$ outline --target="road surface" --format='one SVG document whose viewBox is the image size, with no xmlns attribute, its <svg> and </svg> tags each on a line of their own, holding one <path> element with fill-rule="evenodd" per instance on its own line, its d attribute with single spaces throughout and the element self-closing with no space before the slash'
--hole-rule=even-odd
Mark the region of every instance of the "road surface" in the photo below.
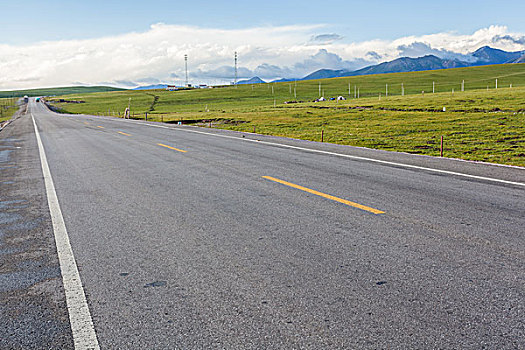
<svg viewBox="0 0 525 350">
<path fill-rule="evenodd" d="M 31 99 L 28 111 L 0 133 L 0 206 L 0 281 L 1 317 L 0 348 L 54 348 L 149 349 L 453 349 L 523 349 L 525 336 L 525 169 L 364 149 L 209 129 L 89 116 L 57 115 Z M 58 207 L 72 254 L 57 253 Z M 64 270 L 68 260 L 76 263 L 81 283 Z M 51 176 L 45 176 L 41 161 L 46 162 Z M 77 294 L 67 299 L 64 286 Z M 55 194 L 57 202 L 48 199 Z"/>
</svg>

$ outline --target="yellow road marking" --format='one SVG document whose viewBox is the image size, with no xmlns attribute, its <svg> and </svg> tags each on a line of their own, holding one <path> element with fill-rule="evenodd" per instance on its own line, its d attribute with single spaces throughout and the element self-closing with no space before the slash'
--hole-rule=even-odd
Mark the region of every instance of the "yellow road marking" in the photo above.
<svg viewBox="0 0 525 350">
<path fill-rule="evenodd" d="M 376 214 L 384 214 L 385 212 L 366 206 L 353 202 L 343 199 L 317 191 L 298 185 L 282 180 L 268 176 L 262 176 L 263 178 L 297 189 L 316 195 L 332 200 L 354 207 L 363 210 Z"/>
<path fill-rule="evenodd" d="M 99 128 L 104 129 L 104 127 L 102 126 L 96 126 Z"/>
<path fill-rule="evenodd" d="M 130 136 L 132 135 L 119 131 L 118 132 L 118 133 L 126 136 Z"/>
<path fill-rule="evenodd" d="M 179 149 L 166 145 L 159 143 L 156 145 L 163 147 L 174 150 L 180 152 L 186 153 L 187 151 Z"/>
<path fill-rule="evenodd" d="M 86 125 L 89 125 L 89 123 L 87 122 L 82 122 Z"/>
</svg>

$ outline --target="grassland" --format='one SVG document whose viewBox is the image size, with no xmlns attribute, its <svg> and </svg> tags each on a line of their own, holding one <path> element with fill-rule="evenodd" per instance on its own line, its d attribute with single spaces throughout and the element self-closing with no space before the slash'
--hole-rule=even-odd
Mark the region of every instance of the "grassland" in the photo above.
<svg viewBox="0 0 525 350">
<path fill-rule="evenodd" d="M 131 109 L 136 118 L 144 118 L 147 112 L 149 119 L 168 122 L 179 121 L 207 126 L 211 120 L 213 127 L 244 131 L 254 131 L 260 133 L 319 141 L 323 130 L 325 142 L 439 156 L 440 137 L 445 136 L 444 154 L 448 157 L 525 166 L 525 64 L 515 64 L 408 73 L 390 74 L 271 84 L 263 84 L 171 92 L 158 90 L 140 91 L 124 91 L 62 96 L 61 98 L 71 101 L 84 101 L 85 103 L 57 103 L 57 107 L 69 113 L 116 115 L 124 111 L 131 99 Z M 311 102 L 319 96 L 319 86 L 323 97 L 345 96 L 348 100 L 342 101 Z M 465 91 L 461 91 L 463 79 Z M 300 103 L 284 103 L 296 100 Z"/>
<path fill-rule="evenodd" d="M 6 121 L 7 120 L 11 118 L 16 111 L 17 110 L 17 106 L 16 104 L 18 100 L 18 98 L 0 98 L 0 122 Z"/>
</svg>

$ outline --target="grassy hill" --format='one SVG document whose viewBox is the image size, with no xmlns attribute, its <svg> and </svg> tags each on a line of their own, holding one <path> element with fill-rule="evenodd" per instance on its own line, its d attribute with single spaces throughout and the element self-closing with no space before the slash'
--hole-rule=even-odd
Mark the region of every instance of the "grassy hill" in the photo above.
<svg viewBox="0 0 525 350">
<path fill-rule="evenodd" d="M 146 112 L 151 120 L 178 121 L 207 125 L 211 120 L 214 127 L 263 133 L 319 141 L 322 129 L 327 142 L 439 156 L 439 137 L 445 136 L 445 156 L 466 159 L 525 166 L 525 64 L 511 64 L 408 73 L 389 74 L 267 84 L 244 85 L 210 89 L 171 92 L 160 90 L 138 91 L 118 91 L 103 93 L 69 95 L 63 99 L 86 101 L 82 104 L 58 103 L 57 107 L 72 113 L 116 115 L 123 112 L 131 99 L 132 112 L 136 118 L 144 118 Z M 319 85 L 324 98 L 346 96 L 346 101 L 311 102 L 319 96 Z M 463 79 L 465 92 L 460 91 Z M 389 97 L 385 96 L 387 83 Z M 300 103 L 284 103 L 296 100 Z"/>
<path fill-rule="evenodd" d="M 30 89 L 26 90 L 4 91 L 0 91 L 0 98 L 17 97 L 22 97 L 26 95 L 31 97 L 38 96 L 52 96 L 70 94 L 80 94 L 100 92 L 117 91 L 123 91 L 124 89 L 102 86 L 85 87 L 81 86 L 77 86 L 75 87 L 64 87 L 52 88 Z"/>
</svg>

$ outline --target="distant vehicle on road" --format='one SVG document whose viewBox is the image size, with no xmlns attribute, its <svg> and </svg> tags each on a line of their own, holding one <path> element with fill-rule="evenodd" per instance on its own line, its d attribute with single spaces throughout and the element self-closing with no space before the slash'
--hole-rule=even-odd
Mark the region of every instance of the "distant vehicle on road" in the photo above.
<svg viewBox="0 0 525 350">
<path fill-rule="evenodd" d="M 26 102 L 27 103 L 29 99 L 27 95 L 25 96 L 24 97 L 24 102 Z"/>
<path fill-rule="evenodd" d="M 40 98 L 36 98 L 36 102 L 40 102 Z"/>
</svg>

